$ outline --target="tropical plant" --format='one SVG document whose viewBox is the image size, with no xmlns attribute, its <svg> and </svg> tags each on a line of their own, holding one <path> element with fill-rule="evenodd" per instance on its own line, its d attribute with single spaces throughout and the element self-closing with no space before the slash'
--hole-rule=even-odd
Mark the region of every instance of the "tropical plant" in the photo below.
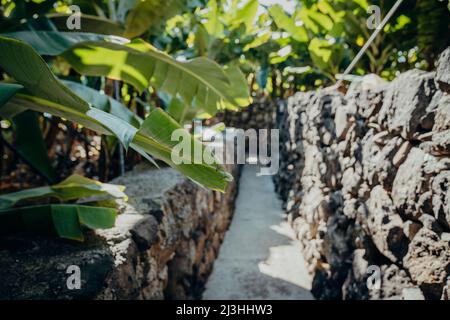
<svg viewBox="0 0 450 320">
<path fill-rule="evenodd" d="M 169 157 L 172 144 L 167 140 L 168 134 L 156 121 L 174 129 L 197 118 L 208 118 L 225 110 L 236 110 L 251 103 L 248 84 L 254 96 L 271 94 L 273 98 L 285 97 L 298 90 L 305 90 L 334 83 L 372 33 L 367 26 L 369 2 L 362 0 L 300 0 L 293 11 L 287 13 L 281 5 L 263 6 L 256 0 L 210 1 L 159 0 L 73 1 L 20 1 L 2 1 L 0 65 L 3 70 L 1 86 L 2 142 L 11 153 L 28 165 L 48 182 L 55 182 L 76 144 L 85 144 L 86 154 L 99 153 L 98 170 L 85 165 L 90 175 L 106 180 L 131 167 L 140 157 L 161 159 L 203 185 L 222 191 L 229 177 L 216 165 L 174 165 Z M 372 71 L 390 80 L 397 72 L 414 67 L 429 69 L 439 51 L 449 43 L 447 1 L 415 1 L 404 2 L 369 48 L 354 70 L 357 76 Z M 49 159 L 46 148 L 51 150 L 62 129 L 70 138 L 62 144 L 66 153 Z M 66 23 L 71 14 L 69 5 L 81 7 L 81 30 L 70 30 Z M 369 3 L 380 7 L 383 17 L 392 6 L 395 0 L 380 0 Z M 95 132 L 102 134 L 101 142 L 94 142 Z M 67 174 L 75 167 L 75 163 L 62 170 Z M 25 133 L 24 126 L 33 134 Z M 433 22 L 426 28 L 428 20 Z"/>
<path fill-rule="evenodd" d="M 95 33 L 32 30 L 6 33 L 0 38 L 0 66 L 19 84 L 15 85 L 1 83 L 2 101 L 4 105 L 0 110 L 2 117 L 12 119 L 28 109 L 46 113 L 70 120 L 99 133 L 114 136 L 120 141 L 126 150 L 130 147 L 147 158 L 152 156 L 166 162 L 200 184 L 213 189 L 223 191 L 230 176 L 217 164 L 174 164 L 171 160 L 171 149 L 175 143 L 170 141 L 170 133 L 181 127 L 161 109 L 152 110 L 144 120 L 132 113 L 116 99 L 105 96 L 95 90 L 81 87 L 81 84 L 59 81 L 39 55 L 47 57 L 52 56 L 62 59 L 80 74 L 122 81 L 135 89 L 137 94 L 141 94 L 148 89 L 164 94 L 177 103 L 178 108 L 169 108 L 169 112 L 178 120 L 184 123 L 188 108 L 195 111 L 191 116 L 200 117 L 209 117 L 221 110 L 246 106 L 250 101 L 245 80 L 239 69 L 234 66 L 222 68 L 211 60 L 204 58 L 199 58 L 186 61 L 178 61 L 158 50 L 142 39 L 129 40 Z M 140 27 L 136 27 L 136 21 L 141 19 L 137 17 L 132 19 L 126 18 L 125 35 L 141 34 Z M 129 6 L 120 10 L 130 11 L 127 17 L 135 15 L 136 8 Z M 52 15 L 51 20 L 61 17 Z M 144 4 L 140 2 L 135 6 L 139 7 Z M 28 67 L 23 68 L 25 60 Z"/>
<path fill-rule="evenodd" d="M 236 110 L 251 103 L 246 79 L 237 65 L 222 66 L 205 56 L 186 60 L 175 59 L 144 40 L 164 25 L 165 20 L 176 14 L 192 10 L 192 4 L 182 0 L 164 1 L 157 0 L 141 1 L 59 1 L 55 6 L 52 1 L 19 1 L 2 1 L 0 23 L 0 89 L 1 145 L 7 147 L 13 159 L 17 157 L 50 184 L 61 180 L 60 164 L 70 160 L 75 140 L 79 140 L 84 146 L 86 158 L 93 151 L 100 152 L 99 165 L 108 168 L 112 158 L 119 158 L 119 172 L 124 172 L 127 157 L 139 155 L 158 166 L 157 160 L 161 160 L 202 186 L 224 193 L 227 183 L 233 178 L 217 163 L 193 163 L 194 154 L 182 154 L 182 163 L 172 161 L 172 151 L 178 142 L 171 139 L 172 133 L 196 118 L 208 118 L 225 109 Z M 102 185 L 77 175 L 51 186 L 25 190 L 0 196 L 1 231 L 27 231 L 53 233 L 65 238 L 83 240 L 82 225 L 93 229 L 113 227 L 116 210 L 66 202 L 83 197 L 106 193 L 115 197 L 120 192 L 107 185 Z M 66 23 L 71 16 L 71 4 L 78 5 L 83 13 L 80 18 L 82 29 L 75 31 L 71 30 Z M 67 139 L 62 142 L 67 154 L 52 161 L 48 152 L 59 138 L 62 129 Z M 211 152 L 186 131 L 193 153 L 200 148 L 203 153 Z M 64 203 L 40 202 L 42 198 L 58 199 Z M 94 137 L 100 133 L 102 139 L 93 149 Z M 99 169 L 100 176 L 106 180 L 112 176 Z"/>
<path fill-rule="evenodd" d="M 100 197 L 104 199 L 113 198 L 127 198 L 123 192 L 124 187 L 116 185 L 102 183 L 77 175 L 72 175 L 60 183 L 54 185 L 25 190 L 0 196 L 0 234 L 15 232 L 24 232 L 36 234 L 55 234 L 60 237 L 83 242 L 83 227 L 94 229 L 102 229 L 114 227 L 117 212 L 116 208 L 109 208 L 92 206 Z"/>
</svg>

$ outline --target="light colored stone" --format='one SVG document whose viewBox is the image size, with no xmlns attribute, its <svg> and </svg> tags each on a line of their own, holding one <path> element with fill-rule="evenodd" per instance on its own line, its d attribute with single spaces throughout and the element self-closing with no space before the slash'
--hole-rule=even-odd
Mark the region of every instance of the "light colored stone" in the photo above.
<svg viewBox="0 0 450 320">
<path fill-rule="evenodd" d="M 422 291 L 417 287 L 413 287 L 411 288 L 404 288 L 402 291 L 402 300 L 425 300 L 425 298 L 423 295 Z"/>
</svg>

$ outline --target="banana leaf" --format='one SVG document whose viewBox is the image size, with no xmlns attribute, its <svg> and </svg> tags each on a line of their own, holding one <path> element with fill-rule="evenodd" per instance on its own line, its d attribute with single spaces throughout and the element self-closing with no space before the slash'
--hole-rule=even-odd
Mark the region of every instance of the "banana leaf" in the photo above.
<svg viewBox="0 0 450 320">
<path fill-rule="evenodd" d="M 17 93 L 8 103 L 0 108 L 1 115 L 5 107 L 10 111 L 15 110 L 31 109 L 40 112 L 46 112 L 69 120 L 78 123 L 102 134 L 115 135 L 125 147 L 135 147 L 137 151 L 144 151 L 157 158 L 162 160 L 194 181 L 205 187 L 223 192 L 231 176 L 227 173 L 217 164 L 202 164 L 187 163 L 175 164 L 171 158 L 171 151 L 174 145 L 168 142 L 164 127 L 169 125 L 174 130 L 182 127 L 160 109 L 153 110 L 142 124 L 139 130 L 132 125 L 113 115 L 91 106 L 58 80 L 50 70 L 43 59 L 30 46 L 23 42 L 5 37 L 0 37 L 0 66 L 19 83 L 24 86 L 24 92 Z M 149 130 L 142 130 L 143 127 L 151 129 L 152 135 L 145 135 Z"/>
<path fill-rule="evenodd" d="M 94 107 L 101 110 L 111 114 L 127 122 L 133 126 L 139 128 L 143 121 L 140 117 L 135 114 L 125 106 L 116 100 L 96 90 L 76 82 L 65 80 L 61 82 L 84 100 L 89 103 Z"/>
<path fill-rule="evenodd" d="M 0 34 L 2 36 L 17 39 L 27 43 L 35 49 L 39 54 L 44 55 L 55 56 L 60 54 L 69 48 L 79 43 L 89 41 L 102 41 L 122 43 L 128 42 L 128 40 L 120 37 L 108 35 L 104 35 L 92 33 L 76 32 L 41 31 L 18 31 L 14 32 Z"/>
<path fill-rule="evenodd" d="M 121 198 L 128 199 L 124 191 L 125 187 L 118 185 L 103 183 L 75 174 L 55 185 L 22 190 L 17 192 L 0 195 L 0 210 L 9 209 L 18 205 L 24 202 L 34 201 L 51 198 L 61 201 L 70 201 L 82 198 L 85 198 L 97 196 L 107 196 L 115 198 Z"/>
<path fill-rule="evenodd" d="M 236 109 L 251 104 L 251 99 L 245 77 L 237 66 L 223 69 L 213 61 L 203 57 L 185 61 L 177 61 L 139 38 L 127 44 L 122 44 L 104 41 L 80 41 L 80 36 L 69 32 L 61 32 L 57 33 L 45 31 L 38 32 L 28 31 L 28 33 L 23 32 L 7 33 L 8 37 L 25 41 L 41 54 L 48 54 L 61 55 L 81 74 L 92 76 L 104 76 L 118 80 L 122 80 L 132 85 L 141 92 L 150 85 L 174 97 L 178 94 L 182 97 L 186 105 L 191 105 L 196 108 L 198 113 L 214 114 L 221 110 L 228 109 Z M 47 48 L 45 39 L 51 39 Z"/>
<path fill-rule="evenodd" d="M 123 36 L 125 30 L 121 25 L 110 20 L 97 16 L 82 14 L 80 16 L 80 23 L 81 29 L 76 31 L 72 31 L 67 28 L 67 21 L 71 14 L 57 13 L 49 13 L 46 17 L 50 19 L 59 31 L 75 32 L 92 33 L 106 35 Z"/>
</svg>

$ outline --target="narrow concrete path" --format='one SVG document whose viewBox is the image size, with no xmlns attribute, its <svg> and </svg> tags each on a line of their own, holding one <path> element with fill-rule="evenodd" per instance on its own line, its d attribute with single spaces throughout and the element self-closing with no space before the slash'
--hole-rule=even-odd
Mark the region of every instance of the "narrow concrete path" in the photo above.
<svg viewBox="0 0 450 320">
<path fill-rule="evenodd" d="M 226 234 L 218 258 L 215 262 L 213 271 L 207 283 L 203 298 L 207 300 L 216 299 L 287 299 L 292 300 L 299 299 L 313 299 L 310 292 L 311 280 L 306 268 L 300 249 L 299 244 L 294 238 L 293 231 L 285 220 L 280 201 L 275 194 L 273 183 L 270 176 L 257 176 L 258 167 L 248 165 L 243 168 L 234 216 L 230 228 Z"/>
</svg>

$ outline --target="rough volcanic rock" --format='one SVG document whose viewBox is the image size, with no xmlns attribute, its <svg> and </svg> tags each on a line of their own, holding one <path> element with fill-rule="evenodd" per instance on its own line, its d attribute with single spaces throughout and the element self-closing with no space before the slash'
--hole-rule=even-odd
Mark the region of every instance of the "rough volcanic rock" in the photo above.
<svg viewBox="0 0 450 320">
<path fill-rule="evenodd" d="M 421 216 L 426 205 L 424 202 L 431 201 L 431 194 L 425 194 L 427 190 L 424 186 L 424 179 L 422 167 L 425 159 L 425 154 L 420 148 L 412 148 L 408 155 L 406 160 L 399 168 L 394 180 L 392 191 L 392 197 L 394 205 L 398 209 L 405 215 L 410 218 L 417 219 Z M 424 199 L 418 200 L 424 194 L 429 196 Z"/>
<path fill-rule="evenodd" d="M 379 291 L 371 291 L 371 299 L 379 298 L 377 299 L 401 299 L 403 292 L 403 288 L 410 288 L 414 286 L 413 283 L 407 273 L 394 264 L 390 265 L 385 265 L 381 266 L 381 287 Z"/>
<path fill-rule="evenodd" d="M 438 174 L 432 179 L 432 188 L 433 192 L 432 199 L 433 212 L 436 219 L 437 219 L 450 231 L 450 187 L 449 189 L 450 181 L 450 171 L 443 171 Z"/>
<path fill-rule="evenodd" d="M 450 92 L 450 48 L 448 48 L 442 52 L 437 63 L 436 78 L 436 82 L 438 83 L 440 90 L 446 92 Z"/>
<path fill-rule="evenodd" d="M 413 239 L 409 245 L 408 251 L 403 260 L 403 264 L 408 271 L 412 278 L 421 288 L 427 298 L 439 299 L 441 297 L 443 288 L 450 273 L 450 247 L 448 241 L 444 241 L 434 232 L 426 228 L 422 228 Z"/>
<path fill-rule="evenodd" d="M 411 139 L 416 131 L 419 130 L 423 119 L 427 118 L 427 108 L 436 90 L 434 80 L 434 73 L 429 73 L 418 70 L 411 70 L 400 75 L 390 84 L 386 91 L 382 106 L 379 113 L 378 122 L 385 127 L 392 133 L 399 134 L 405 139 Z"/>
<path fill-rule="evenodd" d="M 394 262 L 401 260 L 406 253 L 406 245 L 408 240 L 403 231 L 403 222 L 399 214 L 397 214 L 391 199 L 386 191 L 381 186 L 377 186 L 372 189 L 367 205 L 368 210 L 367 225 L 374 242 L 380 252 Z"/>
<path fill-rule="evenodd" d="M 391 190 L 393 181 L 397 172 L 397 168 L 394 164 L 394 158 L 404 141 L 401 137 L 391 135 L 386 131 L 382 131 L 377 133 L 374 129 L 370 129 L 364 137 L 362 141 L 362 147 L 363 177 L 370 187 L 381 183 L 386 190 Z"/>
<path fill-rule="evenodd" d="M 400 75 L 390 84 L 371 74 L 352 84 L 344 97 L 332 88 L 310 92 L 298 93 L 289 99 L 290 108 L 283 109 L 283 116 L 276 119 L 278 127 L 287 132 L 282 150 L 277 190 L 282 190 L 282 197 L 287 203 L 288 213 L 302 245 L 303 254 L 314 279 L 312 292 L 318 299 L 448 299 L 449 293 L 448 267 L 450 251 L 450 115 L 449 48 L 442 54 L 436 73 L 413 70 Z M 382 278 L 380 290 L 368 290 L 366 268 L 379 266 Z"/>
<path fill-rule="evenodd" d="M 445 95 L 441 94 L 436 100 L 435 123 L 434 122 L 432 141 L 432 150 L 433 154 L 440 155 L 450 155 L 450 94 Z"/>
</svg>

